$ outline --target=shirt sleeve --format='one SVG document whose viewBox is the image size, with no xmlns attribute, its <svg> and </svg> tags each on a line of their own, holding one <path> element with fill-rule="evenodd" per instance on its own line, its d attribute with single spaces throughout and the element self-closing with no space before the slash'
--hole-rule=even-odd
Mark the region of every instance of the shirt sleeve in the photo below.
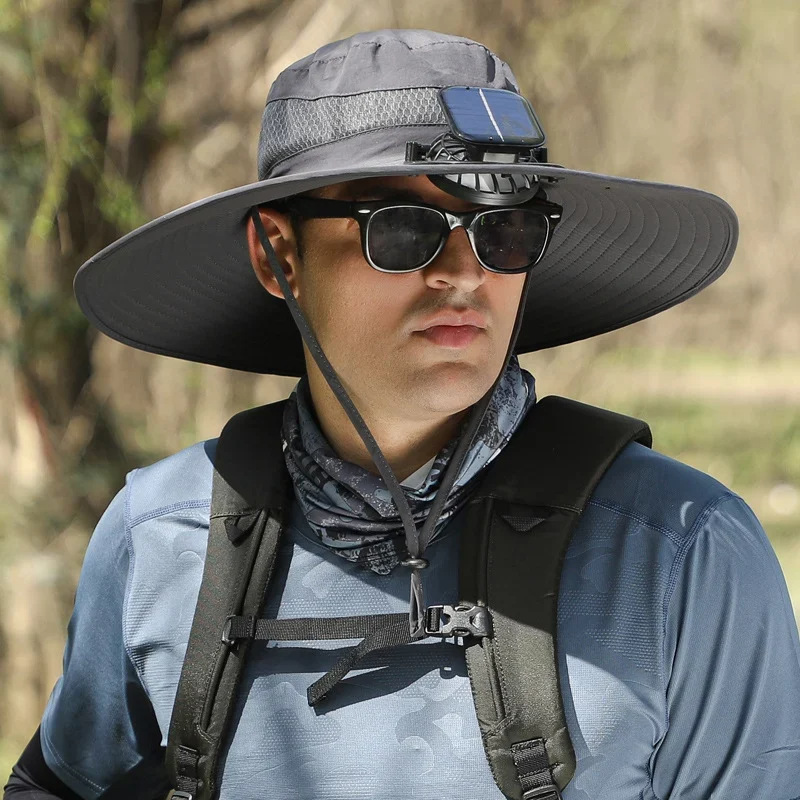
<svg viewBox="0 0 800 800">
<path fill-rule="evenodd" d="M 661 800 L 693 800 L 716 797 L 732 800 L 795 800 L 800 796 L 800 640 L 786 585 L 777 558 L 758 520 L 740 498 L 728 495 L 707 511 L 675 564 L 665 620 L 665 651 L 668 727 L 651 764 L 654 794 Z"/>
<path fill-rule="evenodd" d="M 168 790 L 161 736 L 153 708 L 126 649 L 123 631 L 124 608 L 129 566 L 129 551 L 125 515 L 126 487 L 113 499 L 90 538 L 81 571 L 73 612 L 68 627 L 62 674 L 51 693 L 40 727 L 42 752 L 47 765 L 57 777 L 84 799 L 93 800 L 103 795 L 120 799 L 163 796 Z"/>
</svg>

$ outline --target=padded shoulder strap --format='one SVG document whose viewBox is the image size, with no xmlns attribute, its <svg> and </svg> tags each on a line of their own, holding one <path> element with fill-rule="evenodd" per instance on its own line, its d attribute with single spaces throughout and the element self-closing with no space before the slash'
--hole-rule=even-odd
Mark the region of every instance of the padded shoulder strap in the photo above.
<svg viewBox="0 0 800 800">
<path fill-rule="evenodd" d="M 218 792 L 215 784 L 218 756 L 234 702 L 235 692 L 250 644 L 246 639 L 231 646 L 222 640 L 227 617 L 242 614 L 259 615 L 290 500 L 291 482 L 284 463 L 280 434 L 285 401 L 237 413 L 226 425 L 218 441 L 214 467 L 209 536 L 203 576 L 170 725 L 165 765 L 174 789 L 170 796 L 187 800 L 211 800 Z"/>
<path fill-rule="evenodd" d="M 466 653 L 476 709 L 489 761 L 498 786 L 508 798 L 553 798 L 568 783 L 575 771 L 575 757 L 566 724 L 559 687 L 556 643 L 557 599 L 561 567 L 572 531 L 602 475 L 625 446 L 634 441 L 651 446 L 650 430 L 644 422 L 562 398 L 550 396 L 536 403 L 489 470 L 470 503 L 462 545 L 460 572 L 460 601 L 489 606 L 493 622 L 493 637 L 468 644 Z"/>
</svg>

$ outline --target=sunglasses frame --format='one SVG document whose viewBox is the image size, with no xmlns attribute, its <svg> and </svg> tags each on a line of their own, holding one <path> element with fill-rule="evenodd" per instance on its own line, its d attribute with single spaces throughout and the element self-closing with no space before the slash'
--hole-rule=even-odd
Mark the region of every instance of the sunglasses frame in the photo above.
<svg viewBox="0 0 800 800">
<path fill-rule="evenodd" d="M 483 207 L 467 212 L 454 212 L 428 203 L 397 200 L 349 201 L 310 197 L 301 195 L 284 199 L 276 208 L 284 208 L 305 219 L 324 218 L 353 218 L 359 224 L 362 251 L 365 259 L 373 269 L 388 274 L 406 274 L 423 269 L 435 260 L 445 246 L 450 233 L 457 227 L 464 228 L 475 257 L 485 270 L 498 274 L 517 274 L 526 272 L 540 262 L 548 248 L 554 231 L 562 216 L 562 206 L 537 198 L 515 206 L 499 207 Z M 433 255 L 420 265 L 404 270 L 393 270 L 380 267 L 372 259 L 369 248 L 369 230 L 372 219 L 376 213 L 391 208 L 420 208 L 432 210 L 440 216 L 442 223 L 439 245 Z M 546 231 L 542 248 L 536 259 L 523 267 L 510 270 L 493 268 L 479 257 L 474 237 L 474 229 L 477 222 L 483 216 L 517 209 L 530 209 L 538 212 L 545 219 Z"/>
</svg>

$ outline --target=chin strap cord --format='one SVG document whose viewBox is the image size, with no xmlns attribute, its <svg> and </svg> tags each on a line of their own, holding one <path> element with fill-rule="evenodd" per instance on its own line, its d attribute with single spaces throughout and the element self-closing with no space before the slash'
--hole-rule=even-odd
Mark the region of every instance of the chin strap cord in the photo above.
<svg viewBox="0 0 800 800">
<path fill-rule="evenodd" d="M 408 503 L 402 488 L 358 410 L 346 392 L 294 297 L 279 260 L 270 243 L 257 207 L 253 207 L 249 212 L 271 269 L 281 288 L 285 300 L 301 335 L 319 368 L 366 446 L 395 503 L 403 525 L 409 557 L 401 564 L 411 569 L 410 598 L 407 635 L 393 624 L 383 630 L 371 633 L 338 664 L 318 682 L 327 692 L 353 668 L 358 660 L 369 652 L 426 637 L 426 611 L 422 573 L 429 562 L 423 557 L 444 504 L 456 479 L 495 390 L 510 360 L 521 326 L 531 274 L 527 273 L 511 337 L 503 364 L 493 385 L 472 409 L 457 447 L 442 478 L 442 482 L 421 530 L 417 529 Z"/>
</svg>

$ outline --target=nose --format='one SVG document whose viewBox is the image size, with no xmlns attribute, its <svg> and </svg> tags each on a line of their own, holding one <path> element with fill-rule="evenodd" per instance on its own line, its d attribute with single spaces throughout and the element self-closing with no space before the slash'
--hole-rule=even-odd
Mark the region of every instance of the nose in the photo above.
<svg viewBox="0 0 800 800">
<path fill-rule="evenodd" d="M 486 274 L 484 269 L 478 261 L 469 241 L 466 230 L 461 225 L 452 230 L 441 252 L 423 271 L 426 283 L 432 288 L 443 289 L 451 286 L 465 292 L 474 292 L 486 279 Z"/>
</svg>

